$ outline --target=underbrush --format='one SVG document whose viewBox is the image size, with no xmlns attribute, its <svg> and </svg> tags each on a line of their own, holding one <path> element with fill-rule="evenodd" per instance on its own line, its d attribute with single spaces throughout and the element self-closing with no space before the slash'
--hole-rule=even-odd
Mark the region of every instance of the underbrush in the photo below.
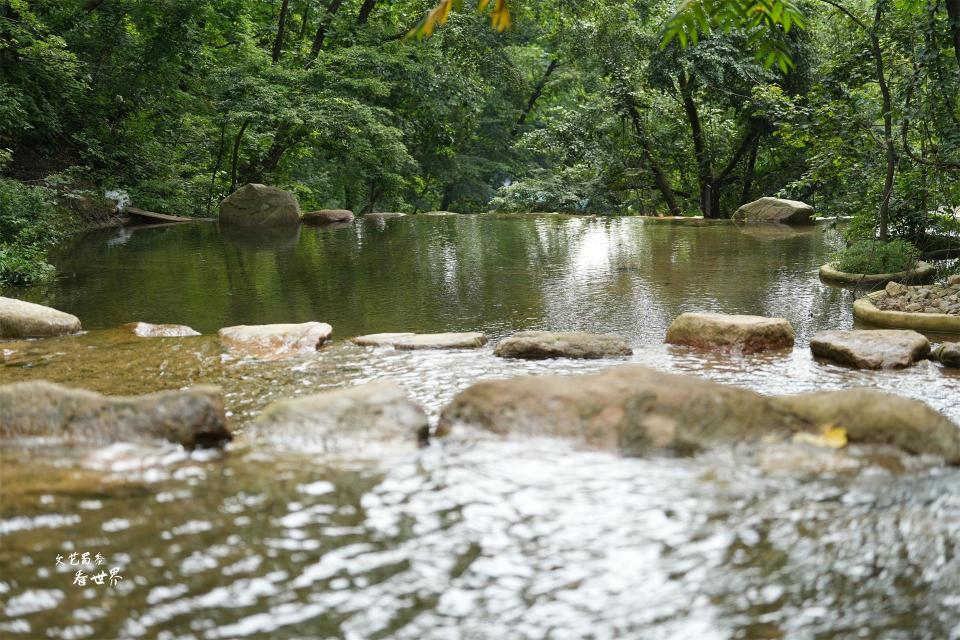
<svg viewBox="0 0 960 640">
<path fill-rule="evenodd" d="M 858 240 L 848 247 L 838 252 L 834 257 L 840 271 L 849 273 L 874 274 L 894 273 L 912 269 L 916 264 L 919 258 L 919 252 L 913 244 L 901 239 L 897 239 L 886 242 L 875 240 Z"/>
</svg>

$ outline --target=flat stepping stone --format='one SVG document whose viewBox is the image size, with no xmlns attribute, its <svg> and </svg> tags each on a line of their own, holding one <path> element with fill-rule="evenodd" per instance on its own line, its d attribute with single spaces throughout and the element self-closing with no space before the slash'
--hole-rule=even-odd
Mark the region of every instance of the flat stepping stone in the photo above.
<svg viewBox="0 0 960 640">
<path fill-rule="evenodd" d="M 329 324 L 317 322 L 309 322 L 300 324 L 240 325 L 221 329 L 218 334 L 222 346 L 229 352 L 237 355 L 262 359 L 273 359 L 287 357 L 316 351 L 332 336 L 332 328 Z"/>
<path fill-rule="evenodd" d="M 482 347 L 488 341 L 484 334 L 476 332 L 467 332 L 465 333 L 447 333 L 427 334 L 405 333 L 386 333 L 372 334 L 356 337 L 351 340 L 356 344 L 362 346 L 391 346 L 397 349 L 404 350 L 439 349 L 470 349 Z"/>
<path fill-rule="evenodd" d="M 713 349 L 749 353 L 790 348 L 794 345 L 795 331 L 786 319 L 747 315 L 732 315 L 713 313 L 696 313 L 690 312 L 682 314 L 675 319 L 668 330 L 665 341 L 670 344 L 683 345 L 704 349 Z"/>
<path fill-rule="evenodd" d="M 188 326 L 173 324 L 154 324 L 142 322 L 132 322 L 124 325 L 120 328 L 138 337 L 182 337 L 199 336 L 201 334 Z"/>
<path fill-rule="evenodd" d="M 320 225 L 338 223 L 348 223 L 354 221 L 354 214 L 352 211 L 343 209 L 327 209 L 318 211 L 304 212 L 302 219 L 305 224 L 315 224 Z"/>
<path fill-rule="evenodd" d="M 77 333 L 81 330 L 80 320 L 75 316 L 52 308 L 7 297 L 0 297 L 0 339 L 6 339 L 55 336 Z"/>
<path fill-rule="evenodd" d="M 926 337 L 914 331 L 908 330 L 837 330 L 817 333 L 811 340 L 810 347 L 813 355 L 849 366 L 865 369 L 885 369 L 906 367 L 927 356 L 930 351 L 930 344 Z"/>
<path fill-rule="evenodd" d="M 495 355 L 505 358 L 528 359 L 568 358 L 589 359 L 630 356 L 633 352 L 629 344 L 619 336 L 608 334 L 596 334 L 584 332 L 563 332 L 525 331 L 515 334 L 501 341 L 495 348 Z"/>
</svg>

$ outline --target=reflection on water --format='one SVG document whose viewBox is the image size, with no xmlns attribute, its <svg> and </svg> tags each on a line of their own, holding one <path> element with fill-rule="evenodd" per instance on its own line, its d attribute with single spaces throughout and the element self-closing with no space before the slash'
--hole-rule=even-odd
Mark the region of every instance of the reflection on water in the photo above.
<svg viewBox="0 0 960 640">
<path fill-rule="evenodd" d="M 960 470 L 933 467 L 895 474 L 881 466 L 811 472 L 758 449 L 717 449 L 692 458 L 626 458 L 571 448 L 559 441 L 502 440 L 469 434 L 465 439 L 376 460 L 342 459 L 237 446 L 223 454 L 188 454 L 177 448 L 115 446 L 94 451 L 0 452 L 0 636 L 15 638 L 531 638 L 960 638 Z M 111 393 L 138 393 L 208 382 L 221 385 L 237 429 L 271 400 L 388 377 L 400 381 L 435 416 L 456 391 L 483 377 L 597 371 L 614 361 L 505 361 L 492 356 L 492 345 L 475 352 L 404 352 L 356 347 L 341 338 L 377 331 L 484 330 L 494 338 L 524 328 L 602 330 L 627 335 L 637 352 L 631 360 L 667 371 L 693 373 L 771 393 L 868 385 L 918 397 L 960 422 L 960 376 L 927 361 L 902 372 L 855 371 L 812 361 L 806 346 L 815 330 L 851 326 L 850 293 L 821 285 L 815 274 L 838 240 L 825 229 L 762 235 L 726 225 L 681 226 L 628 219 L 478 216 L 368 220 L 340 229 L 308 228 L 278 238 L 222 237 L 215 224 L 137 230 L 117 244 L 114 231 L 78 240 L 57 261 L 63 275 L 50 289 L 30 295 L 79 315 L 90 332 L 81 336 L 0 344 L 0 383 L 43 378 Z M 322 320 L 333 324 L 337 340 L 318 354 L 276 363 L 224 360 L 214 337 L 142 339 L 110 329 L 132 320 L 184 323 L 208 333 L 230 324 Z M 660 344 L 674 315 L 696 309 L 787 316 L 798 330 L 797 350 L 744 358 L 701 353 Z M 115 587 L 71 584 L 77 567 L 55 563 L 75 551 L 101 552 L 126 578 Z"/>
</svg>

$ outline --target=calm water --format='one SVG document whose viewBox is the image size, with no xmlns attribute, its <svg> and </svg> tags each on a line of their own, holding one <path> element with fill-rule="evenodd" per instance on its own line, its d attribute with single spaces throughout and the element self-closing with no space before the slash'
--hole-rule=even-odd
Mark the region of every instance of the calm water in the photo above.
<svg viewBox="0 0 960 640">
<path fill-rule="evenodd" d="M 170 446 L 36 452 L 0 448 L 0 637 L 310 638 L 960 638 L 960 472 L 894 456 L 883 466 L 849 453 L 798 453 L 769 447 L 719 449 L 691 458 L 626 459 L 549 440 L 502 440 L 470 434 L 440 446 L 335 459 L 308 452 L 235 447 L 221 455 L 187 455 Z M 89 332 L 79 337 L 0 344 L 0 382 L 42 378 L 112 393 L 139 393 L 210 381 L 221 385 L 238 430 L 270 400 L 381 378 L 398 379 L 434 414 L 455 392 L 481 377 L 598 370 L 613 362 L 508 363 L 492 357 L 492 346 L 476 352 L 413 353 L 355 347 L 344 339 L 368 332 L 482 330 L 494 339 L 527 328 L 606 330 L 629 337 L 639 362 L 667 371 L 694 373 L 770 393 L 856 386 L 879 387 L 918 397 L 960 422 L 960 376 L 927 361 L 902 372 L 860 372 L 814 362 L 806 349 L 811 334 L 820 329 L 851 327 L 851 293 L 821 285 L 815 273 L 840 240 L 826 227 L 798 233 L 717 225 L 689 226 L 629 219 L 476 216 L 362 221 L 339 229 L 306 228 L 280 237 L 221 235 L 215 224 L 113 231 L 80 238 L 56 259 L 62 277 L 25 297 L 77 314 Z M 213 337 L 140 340 L 112 329 L 131 320 L 185 323 L 207 334 L 227 325 L 318 320 L 332 323 L 337 341 L 316 356 L 269 364 L 224 360 Z M 669 321 L 687 309 L 787 316 L 799 332 L 794 352 L 745 358 L 706 355 L 661 345 Z M 125 578 L 115 586 L 73 585 L 72 551 L 98 553 Z"/>
</svg>

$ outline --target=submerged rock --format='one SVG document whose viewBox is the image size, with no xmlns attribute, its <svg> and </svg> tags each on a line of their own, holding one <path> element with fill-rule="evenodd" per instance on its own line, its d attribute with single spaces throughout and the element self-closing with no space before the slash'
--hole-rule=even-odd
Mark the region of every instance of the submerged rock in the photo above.
<svg viewBox="0 0 960 640">
<path fill-rule="evenodd" d="M 960 342 L 947 342 L 938 346 L 931 354 L 931 358 L 936 360 L 945 366 L 953 368 L 960 368 Z"/>
<path fill-rule="evenodd" d="M 309 322 L 300 324 L 242 325 L 220 329 L 218 335 L 222 346 L 230 353 L 241 356 L 268 359 L 279 358 L 316 351 L 332 336 L 332 328 L 329 324 L 318 322 Z"/>
<path fill-rule="evenodd" d="M 327 209 L 318 211 L 306 212 L 303 215 L 303 222 L 309 224 L 316 224 L 320 225 L 336 223 L 348 223 L 354 221 L 354 212 L 344 209 Z"/>
<path fill-rule="evenodd" d="M 247 227 L 295 225 L 300 223 L 301 213 L 299 203 L 293 194 L 278 188 L 257 184 L 246 184 L 222 201 L 220 208 L 219 220 L 221 224 L 243 226 Z"/>
<path fill-rule="evenodd" d="M 488 341 L 484 334 L 476 332 L 466 332 L 464 333 L 447 333 L 427 334 L 405 333 L 384 333 L 359 336 L 352 339 L 355 344 L 362 346 L 390 346 L 402 350 L 440 349 L 470 349 L 482 347 Z"/>
<path fill-rule="evenodd" d="M 373 219 L 390 219 L 394 218 L 405 217 L 406 215 L 405 213 L 395 212 L 373 212 L 369 213 L 363 214 L 362 218 Z"/>
<path fill-rule="evenodd" d="M 424 409 L 410 398 L 404 388 L 395 382 L 387 380 L 296 398 L 278 401 L 268 406 L 252 424 L 248 431 L 252 438 L 268 441 L 279 446 L 298 448 L 319 448 L 326 452 L 347 452 L 362 453 L 372 443 L 391 443 L 411 446 L 425 443 L 428 437 L 428 420 Z"/>
<path fill-rule="evenodd" d="M 810 347 L 813 355 L 854 367 L 869 369 L 885 369 L 906 367 L 926 357 L 930 350 L 930 344 L 926 337 L 914 331 L 908 330 L 838 330 L 818 332 L 811 340 Z"/>
<path fill-rule="evenodd" d="M 439 211 L 432 211 L 426 212 L 420 215 L 435 217 L 440 217 L 453 216 L 460 215 L 456 213 L 448 211 L 443 211 L 437 210 Z"/>
<path fill-rule="evenodd" d="M 476 427 L 502 435 L 511 434 L 566 437 L 589 446 L 617 450 L 629 455 L 665 448 L 687 453 L 711 444 L 773 438 L 783 440 L 797 432 L 816 433 L 828 426 L 845 428 L 850 442 L 894 445 L 912 453 L 927 453 L 942 456 L 952 463 L 960 463 L 960 428 L 920 401 L 872 390 L 858 389 L 773 398 L 755 392 L 691 376 L 664 373 L 637 365 L 620 365 L 595 374 L 564 376 L 530 376 L 497 380 L 481 380 L 460 393 L 442 410 L 437 435 L 445 435 L 459 425 Z"/>
<path fill-rule="evenodd" d="M 81 330 L 81 324 L 78 318 L 70 314 L 45 306 L 11 298 L 0 297 L 0 339 L 5 339 L 55 336 L 76 333 Z"/>
<path fill-rule="evenodd" d="M 794 329 L 786 319 L 746 315 L 730 315 L 714 313 L 695 313 L 690 312 L 682 314 L 675 319 L 669 328 L 666 337 L 666 343 L 684 345 L 705 349 L 721 349 L 738 351 L 744 353 L 752 353 L 766 350 L 785 349 L 793 346 L 795 337 Z"/>
<path fill-rule="evenodd" d="M 610 334 L 597 334 L 582 332 L 564 332 L 524 331 L 515 334 L 501 341 L 495 348 L 495 355 L 505 358 L 536 359 L 559 358 L 597 359 L 601 358 L 627 356 L 632 355 L 633 351 L 627 342 L 621 337 Z"/>
<path fill-rule="evenodd" d="M 142 322 L 133 322 L 122 325 L 121 329 L 129 332 L 139 337 L 182 337 L 199 336 L 201 334 L 188 326 L 173 324 L 154 324 Z"/>
<path fill-rule="evenodd" d="M 66 387 L 44 381 L 33 381 L 0 386 L 0 438 L 52 438 L 94 444 L 143 441 L 160 439 L 179 443 L 188 448 L 220 446 L 232 438 L 227 426 L 220 387 L 202 385 L 179 391 L 167 391 L 135 397 L 108 396 L 85 390 Z"/>
<path fill-rule="evenodd" d="M 812 224 L 812 217 L 815 210 L 809 205 L 799 201 L 768 197 L 763 197 L 757 200 L 743 205 L 737 209 L 733 216 L 734 221 L 747 222 L 778 223 L 780 224 L 797 225 Z"/>
</svg>

